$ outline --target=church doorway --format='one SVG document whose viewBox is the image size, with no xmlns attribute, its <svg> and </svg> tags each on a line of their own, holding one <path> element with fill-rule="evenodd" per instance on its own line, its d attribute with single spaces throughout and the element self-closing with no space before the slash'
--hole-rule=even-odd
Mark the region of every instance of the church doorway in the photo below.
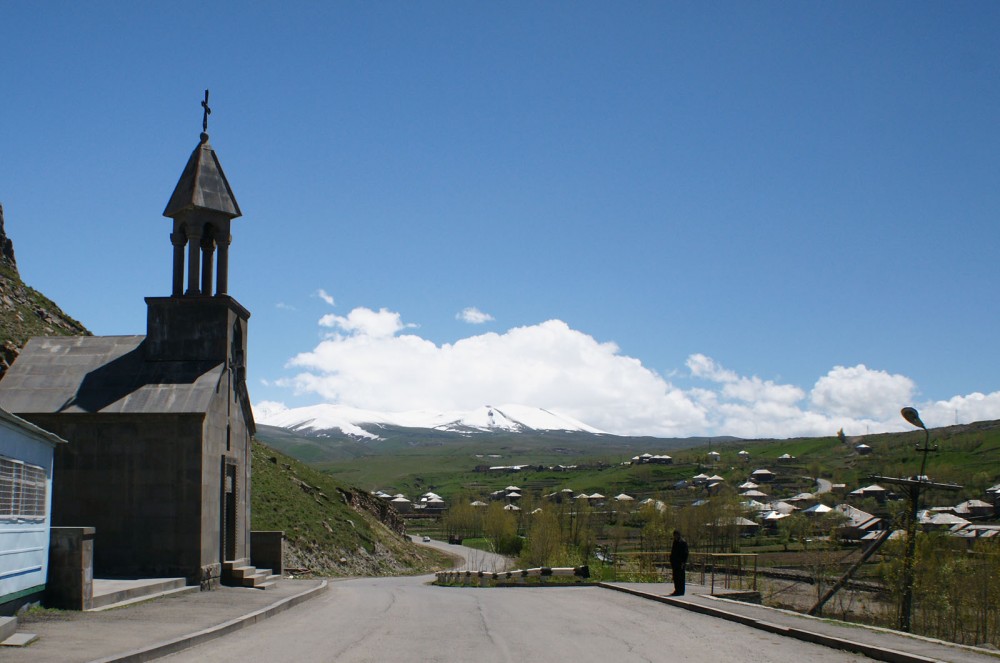
<svg viewBox="0 0 1000 663">
<path fill-rule="evenodd" d="M 221 552 L 223 556 L 222 561 L 232 560 L 236 559 L 237 540 L 237 466 L 223 458 L 223 500 L 221 518 Z"/>
</svg>

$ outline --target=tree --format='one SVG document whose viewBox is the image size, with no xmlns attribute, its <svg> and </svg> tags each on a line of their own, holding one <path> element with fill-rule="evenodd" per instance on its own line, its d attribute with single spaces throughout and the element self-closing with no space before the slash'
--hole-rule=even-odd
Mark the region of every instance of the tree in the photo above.
<svg viewBox="0 0 1000 663">
<path fill-rule="evenodd" d="M 493 547 L 493 551 L 500 554 L 507 554 L 518 551 L 514 549 L 519 547 L 519 540 L 517 536 L 517 521 L 513 513 L 504 509 L 504 505 L 500 502 L 494 502 L 489 505 L 484 516 L 483 529 L 484 535 Z"/>
<path fill-rule="evenodd" d="M 472 506 L 467 498 L 462 497 L 450 506 L 443 519 L 443 523 L 446 534 L 449 538 L 455 536 L 462 538 L 477 536 L 482 532 L 482 515 L 477 508 Z"/>
<path fill-rule="evenodd" d="M 787 552 L 789 541 L 797 540 L 803 548 L 807 548 L 807 544 L 806 539 L 811 531 L 811 523 L 806 517 L 800 514 L 794 514 L 781 519 L 778 523 L 779 538 Z"/>
<path fill-rule="evenodd" d="M 564 544 L 558 519 L 555 514 L 548 510 L 544 510 L 534 516 L 529 530 L 527 540 L 522 550 L 520 558 L 522 564 L 528 567 L 545 566 L 551 566 L 561 561 L 564 556 Z"/>
</svg>

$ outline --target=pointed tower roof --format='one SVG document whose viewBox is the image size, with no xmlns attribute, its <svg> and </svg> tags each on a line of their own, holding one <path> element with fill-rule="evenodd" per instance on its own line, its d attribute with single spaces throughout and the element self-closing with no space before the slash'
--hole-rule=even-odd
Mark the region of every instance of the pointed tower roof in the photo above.
<svg viewBox="0 0 1000 663">
<path fill-rule="evenodd" d="M 200 143 L 192 153 L 163 213 L 165 217 L 176 218 L 179 213 L 188 209 L 200 209 L 220 213 L 232 218 L 241 217 L 241 212 L 215 152 L 208 141 L 208 133 L 202 133 Z"/>
</svg>

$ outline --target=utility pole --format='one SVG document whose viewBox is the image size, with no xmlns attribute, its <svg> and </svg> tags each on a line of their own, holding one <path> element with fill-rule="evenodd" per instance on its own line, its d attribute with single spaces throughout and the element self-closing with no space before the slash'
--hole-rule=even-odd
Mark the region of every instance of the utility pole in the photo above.
<svg viewBox="0 0 1000 663">
<path fill-rule="evenodd" d="M 903 593 L 898 622 L 898 628 L 907 633 L 911 632 L 915 557 L 917 529 L 917 516 L 920 494 L 923 489 L 938 489 L 954 491 L 961 489 L 960 485 L 931 482 L 925 473 L 928 451 L 937 451 L 937 444 L 932 448 L 929 444 L 929 432 L 920 418 L 917 409 L 905 406 L 900 413 L 906 421 L 924 430 L 925 436 L 923 447 L 917 445 L 915 450 L 922 453 L 922 460 L 919 473 L 916 477 L 906 478 L 897 478 L 874 475 L 870 477 L 878 482 L 899 485 L 905 488 L 908 494 L 909 508 L 906 536 L 906 546 L 903 571 Z"/>
</svg>

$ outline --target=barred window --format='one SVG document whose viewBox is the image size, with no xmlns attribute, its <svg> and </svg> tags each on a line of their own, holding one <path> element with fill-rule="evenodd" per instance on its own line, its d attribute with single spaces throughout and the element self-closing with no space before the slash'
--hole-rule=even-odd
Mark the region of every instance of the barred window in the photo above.
<svg viewBox="0 0 1000 663">
<path fill-rule="evenodd" d="M 0 457 L 0 519 L 44 519 L 46 514 L 46 480 L 44 468 L 16 460 Z"/>
</svg>

